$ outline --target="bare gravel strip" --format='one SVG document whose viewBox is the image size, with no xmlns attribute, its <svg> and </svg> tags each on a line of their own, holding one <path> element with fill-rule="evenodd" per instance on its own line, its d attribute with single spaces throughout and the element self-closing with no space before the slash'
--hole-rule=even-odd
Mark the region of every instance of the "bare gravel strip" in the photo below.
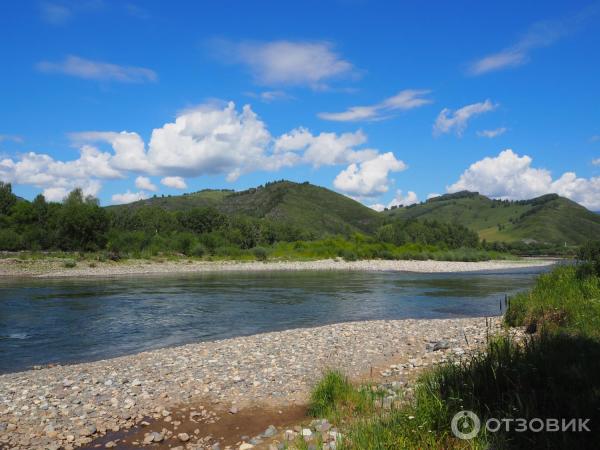
<svg viewBox="0 0 600 450">
<path fill-rule="evenodd" d="M 432 273 L 467 272 L 542 267 L 554 264 L 556 260 L 527 259 L 508 261 L 459 262 L 455 261 L 377 260 L 345 261 L 340 259 L 309 261 L 285 261 L 257 262 L 223 261 L 217 262 L 184 260 L 159 262 L 144 260 L 129 260 L 122 262 L 79 262 L 75 268 L 65 268 L 61 260 L 23 260 L 6 258 L 0 260 L 0 277 L 81 277 L 151 274 L 247 271 L 257 272 L 268 271 L 290 271 L 309 270 L 330 271 L 341 270 L 427 272 Z"/>
<path fill-rule="evenodd" d="M 393 371 L 408 371 L 446 359 L 449 355 L 461 356 L 484 344 L 488 332 L 485 318 L 463 318 L 459 319 L 375 321 L 344 323 L 313 328 L 289 330 L 163 349 L 91 363 L 46 368 L 0 376 L 0 447 L 19 449 L 72 449 L 86 444 L 109 431 L 129 428 L 147 417 L 167 408 L 198 402 L 240 408 L 251 405 L 287 406 L 305 402 L 310 388 L 326 368 L 337 368 L 357 379 L 374 372 L 386 378 Z M 196 448 L 191 441 L 186 448 Z"/>
</svg>

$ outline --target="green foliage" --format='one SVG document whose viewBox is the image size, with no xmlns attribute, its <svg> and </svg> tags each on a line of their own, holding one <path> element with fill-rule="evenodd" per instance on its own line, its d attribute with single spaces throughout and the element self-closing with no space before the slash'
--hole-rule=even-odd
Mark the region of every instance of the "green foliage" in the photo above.
<svg viewBox="0 0 600 450">
<path fill-rule="evenodd" d="M 381 220 L 379 214 L 371 209 L 347 197 L 323 188 L 306 183 L 295 183 L 288 181 L 278 181 L 240 192 L 207 190 L 181 196 L 159 197 L 143 200 L 127 205 L 115 206 L 108 208 L 118 216 L 125 211 L 134 211 L 138 209 L 157 208 L 167 211 L 187 211 L 197 208 L 203 209 L 209 207 L 228 217 L 241 216 L 264 220 L 279 234 L 279 239 L 288 241 L 313 239 L 330 234 L 343 234 L 348 235 L 355 231 L 372 232 Z M 246 242 L 245 248 L 251 248 Z M 274 243 L 266 240 L 266 244 Z"/>
<path fill-rule="evenodd" d="M 585 278 L 591 276 L 600 276 L 600 241 L 590 241 L 580 248 L 577 254 L 578 265 L 577 270 L 578 275 L 582 278 Z"/>
<path fill-rule="evenodd" d="M 201 243 L 197 243 L 192 247 L 191 251 L 191 255 L 197 257 L 201 257 L 205 255 L 207 251 L 206 252 L 206 247 Z"/>
<path fill-rule="evenodd" d="M 480 242 L 476 233 L 462 225 L 449 223 L 441 223 L 435 220 L 418 221 L 413 219 L 405 221 L 401 220 L 395 220 L 379 228 L 376 233 L 377 238 L 383 242 L 392 243 L 399 246 L 408 243 L 428 244 L 442 246 L 452 249 L 463 247 L 477 247 Z"/>
<path fill-rule="evenodd" d="M 399 246 L 389 243 L 381 242 L 375 239 L 363 235 L 363 240 L 350 240 L 342 236 L 332 237 L 324 239 L 311 241 L 279 242 L 272 247 L 271 256 L 278 259 L 331 259 L 340 257 L 349 261 L 364 259 L 409 260 L 425 260 L 429 259 L 440 260 L 471 261 L 478 261 L 494 259 L 504 259 L 510 257 L 510 255 L 473 248 L 446 249 L 431 245 L 410 243 Z"/>
<path fill-rule="evenodd" d="M 197 234 L 208 233 L 221 228 L 226 224 L 228 218 L 212 207 L 206 207 L 204 208 L 195 208 L 188 210 L 178 212 L 176 216 L 178 221 L 183 228 Z"/>
<path fill-rule="evenodd" d="M 493 200 L 474 192 L 453 193 L 434 198 L 410 208 L 395 208 L 382 214 L 386 216 L 402 219 L 436 220 L 440 222 L 460 224 L 477 232 L 480 238 L 485 239 L 489 242 L 524 242 L 529 243 L 526 253 L 530 254 L 535 246 L 541 245 L 550 250 L 583 244 L 593 236 L 600 236 L 600 216 L 569 200 L 552 194 L 524 201 Z"/>
<path fill-rule="evenodd" d="M 12 187 L 10 183 L 5 183 L 0 180 L 0 215 L 8 215 L 11 209 L 17 202 L 17 198 L 12 192 Z"/>
<path fill-rule="evenodd" d="M 72 268 L 76 267 L 77 263 L 74 259 L 68 259 L 63 262 L 63 266 L 66 268 Z"/>
<path fill-rule="evenodd" d="M 0 249 L 4 250 L 13 251 L 18 250 L 22 248 L 21 236 L 15 231 L 11 229 L 0 229 Z"/>
<path fill-rule="evenodd" d="M 530 292 L 521 293 L 512 298 L 505 316 L 506 323 L 511 326 L 524 326 L 531 330 L 543 329 L 547 331 L 560 330 L 578 333 L 600 338 L 600 278 L 592 276 L 581 279 L 577 274 L 577 268 L 572 266 L 564 266 L 556 269 L 550 273 L 539 276 L 535 286 Z"/>
<path fill-rule="evenodd" d="M 434 448 L 457 449 L 541 449 L 596 448 L 598 424 L 600 419 L 600 308 L 597 303 L 600 296 L 600 280 L 595 276 L 583 280 L 577 277 L 576 267 L 559 267 L 551 273 L 540 276 L 531 292 L 523 293 L 512 299 L 505 319 L 509 325 L 527 325 L 536 319 L 538 333 L 522 342 L 515 342 L 509 333 L 492 338 L 485 350 L 461 361 L 449 361 L 425 372 L 415 386 L 414 396 L 388 411 L 366 408 L 344 408 L 345 399 L 365 393 L 367 389 L 353 388 L 341 383 L 344 377 L 340 374 L 332 377 L 328 374 L 314 389 L 311 406 L 317 415 L 327 415 L 341 428 L 345 437 L 340 448 L 353 450 L 405 448 L 410 449 Z M 515 431 L 518 424 L 514 419 L 536 419 L 589 419 L 590 432 L 553 432 Z M 455 438 L 451 432 L 451 421 L 455 414 L 464 410 L 474 411 L 481 420 L 482 429 L 475 439 L 465 441 Z M 503 424 L 496 432 L 488 432 L 483 425 L 490 418 L 512 420 L 512 429 L 508 432 Z"/>
<path fill-rule="evenodd" d="M 344 414 L 360 414 L 373 409 L 373 397 L 368 390 L 358 390 L 352 385 L 346 376 L 339 371 L 333 370 L 328 370 L 313 389 L 311 393 L 308 410 L 308 414 L 314 417 L 323 418 L 327 418 L 331 420 L 337 420 Z"/>
<path fill-rule="evenodd" d="M 99 207 L 97 200 L 91 197 L 84 197 L 81 189 L 76 189 L 68 195 L 59 211 L 56 223 L 56 230 L 58 243 L 58 247 L 65 250 L 76 250 L 93 251 L 102 248 L 106 243 L 106 239 L 105 235 L 108 230 L 109 222 L 106 211 Z"/>
<path fill-rule="evenodd" d="M 268 253 L 266 249 L 262 247 L 255 247 L 252 251 L 255 257 L 258 261 L 266 261 L 268 257 Z"/>
<path fill-rule="evenodd" d="M 364 259 L 426 259 L 475 261 L 507 257 L 505 253 L 515 251 L 530 254 L 528 244 L 488 242 L 480 245 L 477 235 L 452 217 L 445 221 L 434 219 L 416 219 L 424 206 L 445 207 L 446 203 L 475 202 L 490 202 L 496 210 L 508 210 L 514 207 L 545 208 L 561 199 L 554 196 L 529 202 L 496 202 L 472 193 L 443 197 L 412 208 L 395 208 L 392 216 L 381 215 L 352 200 L 323 188 L 304 183 L 279 181 L 242 192 L 224 191 L 202 191 L 181 196 L 159 197 L 116 207 L 100 208 L 94 198 L 85 198 L 80 190 L 75 190 L 61 203 L 47 203 L 41 194 L 32 202 L 15 198 L 8 215 L 0 215 L 0 229 L 4 230 L 0 242 L 3 250 L 26 250 L 107 251 L 117 259 L 124 257 L 149 257 L 179 254 L 197 257 L 252 258 L 256 247 L 264 247 L 271 258 L 294 259 L 342 258 L 349 261 Z M 0 197 L 13 198 L 9 185 L 0 185 Z M 476 210 L 470 205 L 459 204 L 461 210 Z M 562 248 L 552 243 L 551 251 Z"/>
</svg>

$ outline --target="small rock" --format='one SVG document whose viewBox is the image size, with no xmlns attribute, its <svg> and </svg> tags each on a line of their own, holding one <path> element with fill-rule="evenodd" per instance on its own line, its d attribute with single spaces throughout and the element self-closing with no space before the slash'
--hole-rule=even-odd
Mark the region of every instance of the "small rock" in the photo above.
<svg viewBox="0 0 600 450">
<path fill-rule="evenodd" d="M 239 410 L 238 409 L 237 407 L 233 406 L 229 409 L 229 413 L 232 414 L 237 414 Z"/>
<path fill-rule="evenodd" d="M 284 439 L 287 441 L 293 441 L 296 437 L 297 433 L 294 431 L 289 429 L 285 431 L 284 435 Z"/>
<path fill-rule="evenodd" d="M 186 442 L 189 441 L 190 437 L 187 433 L 180 433 L 177 435 L 178 439 L 182 442 Z"/>
<path fill-rule="evenodd" d="M 97 429 L 95 425 L 90 425 L 81 430 L 80 434 L 83 436 L 90 436 L 96 433 Z"/>
<path fill-rule="evenodd" d="M 277 433 L 277 429 L 274 425 L 270 425 L 263 433 L 262 436 L 267 438 L 272 437 Z"/>
<path fill-rule="evenodd" d="M 244 442 L 239 446 L 239 450 L 248 450 L 254 448 L 254 445 L 253 445 L 249 443 Z"/>
<path fill-rule="evenodd" d="M 450 345 L 448 341 L 444 340 L 440 340 L 433 345 L 432 349 L 433 351 L 437 351 L 441 350 L 448 349 Z"/>
</svg>

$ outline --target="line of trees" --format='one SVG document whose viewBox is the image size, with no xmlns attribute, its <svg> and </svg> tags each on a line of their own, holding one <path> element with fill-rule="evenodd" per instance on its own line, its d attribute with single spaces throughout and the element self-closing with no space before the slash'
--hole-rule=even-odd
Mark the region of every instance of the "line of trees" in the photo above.
<svg viewBox="0 0 600 450">
<path fill-rule="evenodd" d="M 101 208 L 97 199 L 84 195 L 80 189 L 73 190 L 62 203 L 48 202 L 40 194 L 32 202 L 16 197 L 12 192 L 10 184 L 0 182 L 0 250 L 10 251 L 25 250 L 57 250 L 90 252 L 105 251 L 110 258 L 117 259 L 122 256 L 151 256 L 163 253 L 179 253 L 192 256 L 211 254 L 234 256 L 245 250 L 271 246 L 279 242 L 309 241 L 324 237 L 281 221 L 240 215 L 226 215 L 211 207 L 197 208 L 181 211 L 170 211 L 159 207 L 145 206 L 134 208 Z M 432 221 L 406 221 L 395 220 L 380 227 L 369 240 L 400 246 L 411 243 L 437 246 L 446 249 L 454 249 L 463 247 L 474 248 L 479 246 L 477 234 L 463 226 Z"/>
</svg>

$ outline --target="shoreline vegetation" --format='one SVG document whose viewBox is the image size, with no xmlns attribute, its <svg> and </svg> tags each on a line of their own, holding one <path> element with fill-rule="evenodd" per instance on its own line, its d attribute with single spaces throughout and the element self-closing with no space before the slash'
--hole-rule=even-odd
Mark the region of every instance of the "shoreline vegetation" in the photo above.
<svg viewBox="0 0 600 450">
<path fill-rule="evenodd" d="M 169 200 L 161 206 L 142 202 L 112 207 L 101 207 L 97 199 L 84 196 L 80 189 L 75 189 L 61 203 L 49 202 L 40 194 L 31 202 L 13 195 L 11 184 L 0 182 L 0 252 L 21 252 L 21 259 L 43 258 L 47 255 L 63 255 L 73 260 L 64 264 L 76 264 L 78 260 L 90 259 L 90 263 L 131 259 L 152 259 L 236 260 L 245 261 L 341 259 L 348 261 L 380 259 L 389 260 L 485 261 L 517 258 L 521 255 L 535 256 L 544 255 L 569 256 L 574 251 L 573 242 L 539 242 L 534 239 L 511 242 L 488 242 L 475 231 L 451 218 L 443 221 L 420 218 L 404 218 L 376 212 L 346 197 L 316 186 L 280 181 L 239 193 L 227 192 L 203 192 Z M 227 198 L 226 205 L 216 202 Z M 198 203 L 183 200 L 203 200 Z"/>
<path fill-rule="evenodd" d="M 600 284 L 600 242 L 591 242 L 579 250 L 577 266 L 562 266 L 539 276 L 533 288 L 510 299 L 503 319 L 504 331 L 488 339 L 485 348 L 460 361 L 444 362 L 420 374 L 413 391 L 384 407 L 379 400 L 388 395 L 381 387 L 372 390 L 370 384 L 354 385 L 342 371 L 329 371 L 313 389 L 309 409 L 315 417 L 324 417 L 340 429 L 346 438 L 337 449 L 423 448 L 472 449 L 535 449 L 596 448 L 600 419 Z M 457 439 L 450 430 L 453 417 L 463 411 L 471 411 L 477 415 L 482 425 L 482 430 L 469 440 Z M 462 431 L 468 434 L 473 428 L 473 422 L 465 421 Z M 516 328 L 526 332 L 518 339 L 508 331 Z M 489 429 L 485 425 L 488 420 L 494 421 Z M 570 424 L 566 429 L 561 429 L 563 423 Z"/>
<path fill-rule="evenodd" d="M 26 254 L 17 255 L 4 253 L 0 257 L 0 278 L 39 277 L 79 277 L 178 274 L 241 271 L 253 272 L 314 270 L 319 271 L 351 270 L 366 271 L 392 271 L 434 273 L 489 271 L 547 267 L 557 263 L 556 259 L 527 258 L 479 261 L 398 260 L 369 259 L 348 261 L 341 258 L 306 260 L 270 260 L 266 261 L 246 260 L 205 260 L 196 258 L 142 259 L 130 259 L 117 261 L 105 260 L 98 260 L 95 255 L 59 254 L 52 255 Z"/>
</svg>

